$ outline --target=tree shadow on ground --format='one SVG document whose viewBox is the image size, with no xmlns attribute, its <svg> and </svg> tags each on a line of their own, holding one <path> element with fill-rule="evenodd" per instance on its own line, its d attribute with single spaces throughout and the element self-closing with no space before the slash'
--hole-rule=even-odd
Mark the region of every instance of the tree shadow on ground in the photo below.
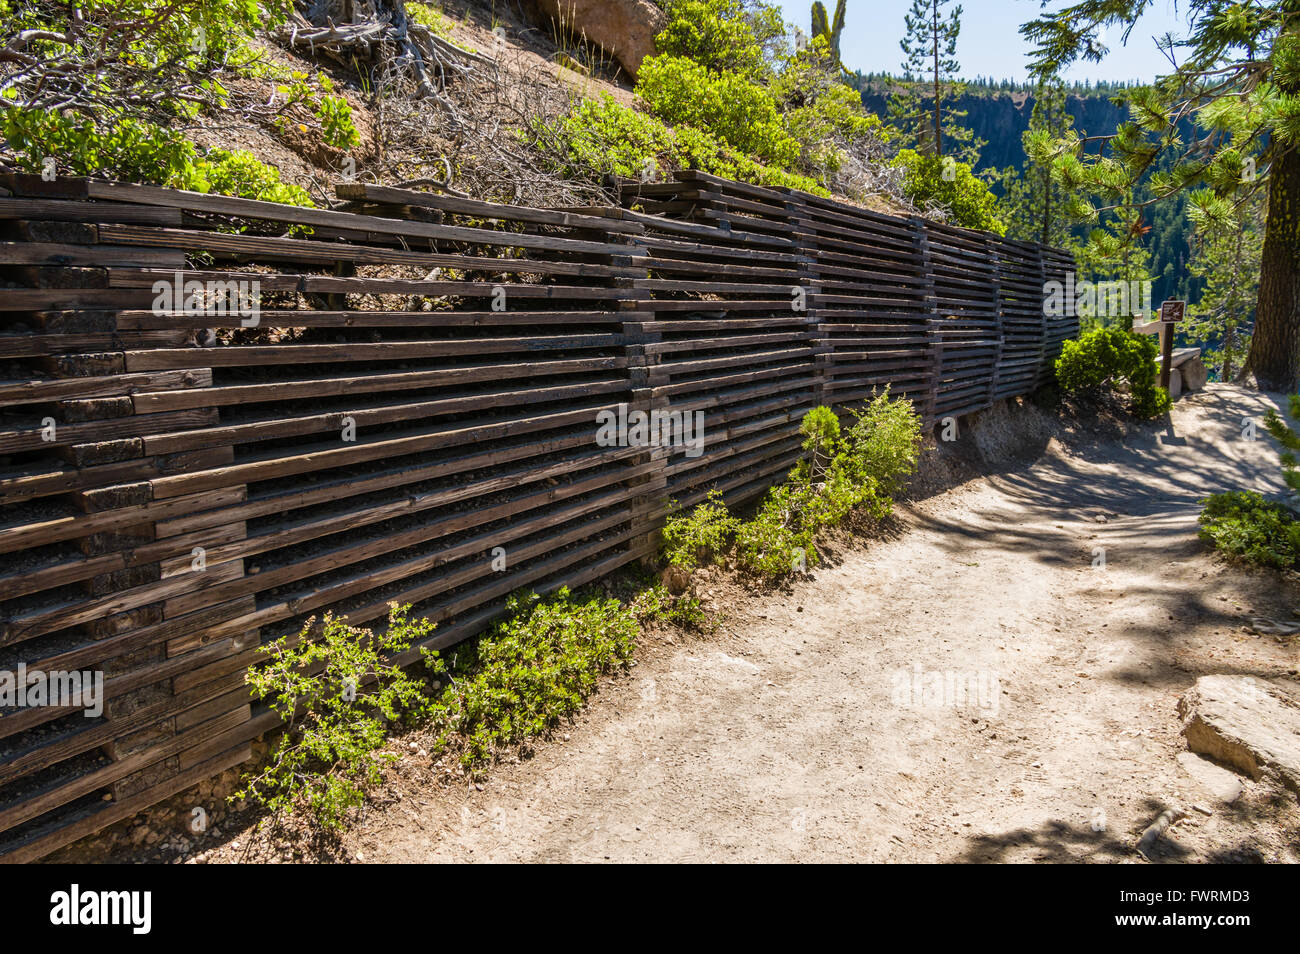
<svg viewBox="0 0 1300 954">
<path fill-rule="evenodd" d="M 1199 849 L 1187 843 L 1193 837 L 1181 833 L 1177 824 L 1152 844 L 1145 859 L 1136 850 L 1142 831 L 1093 831 L 1091 824 L 1075 825 L 1056 820 L 1049 820 L 1034 828 L 1026 827 L 997 834 L 984 834 L 971 837 L 960 854 L 950 860 L 954 863 L 1013 863 L 1020 862 L 1072 864 L 1084 863 L 1217 864 L 1260 864 L 1269 862 L 1270 849 L 1251 834 L 1239 836 L 1229 843 Z M 1240 801 L 1218 807 L 1217 812 L 1235 826 L 1248 828 L 1266 822 L 1281 822 L 1292 809 L 1292 794 L 1280 789 L 1261 802 Z M 1154 799 L 1143 799 L 1140 815 L 1153 822 L 1168 806 Z M 1297 832 L 1291 831 L 1289 838 L 1295 839 Z"/>
</svg>

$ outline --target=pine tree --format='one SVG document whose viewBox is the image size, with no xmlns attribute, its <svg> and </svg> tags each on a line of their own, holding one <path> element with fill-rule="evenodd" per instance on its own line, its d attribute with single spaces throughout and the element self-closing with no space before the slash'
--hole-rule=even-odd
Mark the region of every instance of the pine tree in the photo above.
<svg viewBox="0 0 1300 954">
<path fill-rule="evenodd" d="M 1100 152 L 1087 156 L 1078 137 L 1066 143 L 1076 163 L 1067 169 L 1071 182 L 1097 190 L 1105 201 L 1130 192 L 1137 181 L 1147 175 L 1154 202 L 1167 201 L 1184 190 L 1207 186 L 1224 195 L 1242 184 L 1268 193 L 1254 331 L 1245 365 L 1262 389 L 1294 392 L 1300 382 L 1300 0 L 1261 0 L 1247 5 L 1218 0 L 1190 0 L 1186 6 L 1187 36 L 1162 38 L 1158 45 L 1170 62 L 1170 72 L 1151 86 L 1127 89 L 1133 117 L 1103 142 Z M 1025 24 L 1020 33 L 1037 45 L 1031 69 L 1038 75 L 1051 75 L 1080 59 L 1100 61 L 1106 51 L 1099 34 L 1109 26 L 1126 30 L 1154 0 L 1079 0 L 1073 5 Z M 1171 169 L 1152 172 L 1158 160 L 1170 153 L 1177 158 Z M 1187 136 L 1189 122 L 1197 127 Z"/>
<path fill-rule="evenodd" d="M 914 0 L 911 9 L 905 18 L 906 34 L 899 44 L 904 54 L 902 89 L 893 93 L 889 107 L 889 121 L 901 134 L 901 144 L 938 156 L 950 156 L 957 161 L 975 165 L 984 142 L 975 139 L 973 132 L 960 123 L 967 114 L 951 105 L 965 90 L 965 84 L 955 79 L 960 67 L 956 54 L 962 8 L 960 3 L 945 14 L 944 9 L 952 0 Z"/>
<path fill-rule="evenodd" d="M 1221 381 L 1231 381 L 1241 367 L 1250 345 L 1249 329 L 1258 292 L 1260 258 L 1262 247 L 1264 208 L 1261 194 L 1257 192 L 1238 200 L 1217 196 L 1207 190 L 1190 195 L 1189 215 L 1196 229 L 1197 248 L 1188 269 L 1206 284 L 1198 306 L 1192 308 L 1182 330 L 1190 339 L 1202 345 L 1208 363 Z"/>
<path fill-rule="evenodd" d="M 1034 140 L 1055 141 L 1068 135 L 1073 127 L 1073 118 L 1066 109 L 1066 88 L 1060 77 L 1053 77 L 1039 83 L 1034 92 L 1034 103 L 1028 128 L 1022 135 L 1027 158 L 1024 170 L 1019 175 L 1013 166 L 1003 172 L 1004 202 L 1008 208 L 1009 237 L 1062 247 L 1068 242 L 1070 228 L 1077 222 L 1069 214 L 1068 196 L 1063 186 L 1053 176 L 1054 159 L 1045 156 L 1036 162 L 1029 146 Z"/>
</svg>

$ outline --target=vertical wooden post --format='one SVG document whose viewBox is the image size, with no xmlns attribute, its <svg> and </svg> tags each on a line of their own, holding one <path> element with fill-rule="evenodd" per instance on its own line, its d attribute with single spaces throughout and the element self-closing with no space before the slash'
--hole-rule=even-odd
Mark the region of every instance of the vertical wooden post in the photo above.
<svg viewBox="0 0 1300 954">
<path fill-rule="evenodd" d="M 815 335 L 811 346 L 814 401 L 817 405 L 829 405 L 832 393 L 828 387 L 830 376 L 830 347 L 827 330 L 822 323 L 820 272 L 817 267 L 817 255 L 818 245 L 816 227 L 806 204 L 798 193 L 788 189 L 781 189 L 788 197 L 785 207 L 791 234 L 797 242 L 800 260 L 798 281 L 804 292 L 807 326 Z"/>
<path fill-rule="evenodd" d="M 992 289 L 995 319 L 994 329 L 995 351 L 989 369 L 986 403 L 991 407 L 995 401 L 1000 370 L 1002 364 L 1005 347 L 1005 327 L 1002 295 L 1003 273 L 1002 258 L 992 238 L 986 238 L 985 243 L 989 250 L 989 257 L 993 267 L 993 285 Z"/>
<path fill-rule="evenodd" d="M 932 427 L 937 421 L 936 408 L 939 389 L 942 381 L 942 350 L 941 325 L 937 305 L 934 276 L 931 259 L 928 234 L 925 221 L 918 217 L 911 217 L 908 221 L 913 233 L 913 243 L 917 259 L 919 275 L 927 314 L 926 325 L 927 346 L 929 351 L 930 379 L 924 406 L 918 409 L 925 427 Z"/>
<path fill-rule="evenodd" d="M 1038 316 L 1038 359 L 1035 372 L 1034 387 L 1044 386 L 1051 376 L 1048 364 L 1048 349 L 1049 325 L 1045 299 L 1048 270 L 1044 247 L 1040 244 L 1036 248 L 1036 255 L 1040 284 Z"/>
<path fill-rule="evenodd" d="M 1174 332 L 1174 323 L 1166 321 L 1162 321 L 1160 329 L 1161 359 L 1160 387 L 1168 391 L 1170 385 L 1171 375 Z"/>
<path fill-rule="evenodd" d="M 621 319 L 622 350 L 627 364 L 625 371 L 629 385 L 628 410 L 646 412 L 666 408 L 668 401 L 659 389 L 665 381 L 655 367 L 659 360 L 658 353 L 651 353 L 647 346 L 662 341 L 662 334 L 652 327 L 656 319 L 652 291 L 644 284 L 649 278 L 646 249 L 637 245 L 634 234 L 593 229 L 575 231 L 573 235 L 610 246 L 623 246 L 623 252 L 589 257 L 602 264 L 637 270 L 637 277 L 614 277 L 602 279 L 603 284 L 619 296 L 609 303 Z M 652 562 L 658 546 L 658 532 L 668 516 L 667 484 L 668 448 L 647 447 L 629 459 L 629 467 L 653 462 L 657 466 L 648 474 L 630 479 L 630 486 L 636 486 L 640 495 L 630 506 L 631 519 L 638 532 L 631 544 L 646 565 Z M 622 209 L 599 209 L 598 214 L 614 219 L 623 218 Z"/>
</svg>

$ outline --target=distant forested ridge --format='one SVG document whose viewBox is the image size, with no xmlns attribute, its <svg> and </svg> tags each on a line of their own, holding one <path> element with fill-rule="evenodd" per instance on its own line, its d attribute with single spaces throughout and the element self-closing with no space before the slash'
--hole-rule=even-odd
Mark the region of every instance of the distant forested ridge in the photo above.
<svg viewBox="0 0 1300 954">
<path fill-rule="evenodd" d="M 953 100 L 955 109 L 966 113 L 964 122 L 984 144 L 975 171 L 990 172 L 1010 166 L 1023 173 L 1026 161 L 1021 135 L 1028 129 L 1035 102 L 1032 86 L 1008 80 L 979 79 L 967 81 L 964 92 Z M 1152 298 L 1157 303 L 1169 297 L 1199 301 L 1202 282 L 1189 274 L 1186 267 L 1190 252 L 1191 229 L 1185 213 L 1185 198 L 1152 204 L 1148 211 L 1150 229 L 1144 241 L 1151 254 Z M 1086 135 L 1110 135 L 1128 115 L 1128 107 L 1115 104 L 1112 99 L 1138 82 L 1094 83 L 1077 83 L 1068 90 L 1066 108 L 1077 130 Z M 888 74 L 858 72 L 848 79 L 860 90 L 865 107 L 880 116 L 886 116 L 888 91 L 897 80 Z"/>
</svg>

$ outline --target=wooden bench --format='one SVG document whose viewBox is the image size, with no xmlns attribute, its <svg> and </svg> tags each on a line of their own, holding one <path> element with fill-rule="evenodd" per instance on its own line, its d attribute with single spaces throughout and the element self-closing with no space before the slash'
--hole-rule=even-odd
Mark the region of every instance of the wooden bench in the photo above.
<svg viewBox="0 0 1300 954">
<path fill-rule="evenodd" d="M 1172 349 L 1169 391 L 1171 398 L 1178 398 L 1183 391 L 1196 391 L 1203 388 L 1208 378 L 1208 372 L 1202 359 L 1202 349 L 1197 347 Z M 1171 326 L 1167 323 L 1158 320 L 1138 325 L 1133 326 L 1134 333 L 1164 335 Z M 1163 336 L 1160 342 L 1162 354 L 1164 349 Z M 1161 358 L 1157 356 L 1156 363 L 1158 367 L 1161 363 Z"/>
</svg>

